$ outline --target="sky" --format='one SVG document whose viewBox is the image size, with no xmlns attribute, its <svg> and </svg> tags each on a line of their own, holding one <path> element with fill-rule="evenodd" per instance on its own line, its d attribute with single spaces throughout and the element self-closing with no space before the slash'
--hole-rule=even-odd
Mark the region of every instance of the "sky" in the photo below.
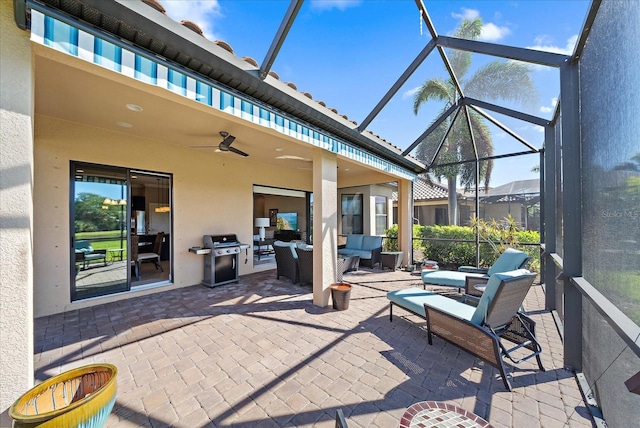
<svg viewBox="0 0 640 428">
<path fill-rule="evenodd" d="M 431 37 L 413 0 L 305 0 L 271 69 L 277 73 L 283 82 L 294 82 L 300 92 L 306 92 L 360 124 L 429 41 Z M 450 0 L 423 1 L 438 35 L 452 35 L 462 19 L 482 18 L 483 26 L 480 40 L 504 45 L 542 50 L 571 55 L 591 2 L 579 0 L 462 1 Z M 202 28 L 207 39 L 227 41 L 239 57 L 251 57 L 261 64 L 289 6 L 287 0 L 159 0 L 173 20 L 192 20 Z M 433 51 L 367 128 L 402 150 L 408 148 L 439 114 L 443 107 L 442 102 L 430 101 L 414 114 L 413 95 L 426 79 L 448 77 L 437 51 Z M 557 69 L 534 65 L 530 73 L 537 91 L 528 107 L 497 100 L 488 101 L 547 119 L 552 117 L 559 92 L 559 73 Z M 531 171 L 540 161 L 539 155 L 528 155 L 495 161 L 491 182 L 492 188 L 515 180 L 537 178 L 538 174 Z M 543 133 L 540 127 L 491 113 L 497 119 L 537 148 L 543 148 Z M 525 147 L 496 126 L 490 125 L 496 155 L 524 151 Z M 494 58 L 473 53 L 470 74 Z"/>
</svg>

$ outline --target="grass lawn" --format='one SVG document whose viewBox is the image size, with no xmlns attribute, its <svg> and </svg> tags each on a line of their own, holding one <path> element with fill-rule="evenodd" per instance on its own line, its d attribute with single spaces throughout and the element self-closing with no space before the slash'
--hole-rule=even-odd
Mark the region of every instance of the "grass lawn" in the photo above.
<svg viewBox="0 0 640 428">
<path fill-rule="evenodd" d="M 87 232 L 76 233 L 76 241 L 81 240 L 88 240 L 93 248 L 96 250 L 120 249 L 124 249 L 123 258 L 127 258 L 127 237 L 124 231 L 121 238 L 121 232 L 118 230 L 111 231 Z"/>
</svg>

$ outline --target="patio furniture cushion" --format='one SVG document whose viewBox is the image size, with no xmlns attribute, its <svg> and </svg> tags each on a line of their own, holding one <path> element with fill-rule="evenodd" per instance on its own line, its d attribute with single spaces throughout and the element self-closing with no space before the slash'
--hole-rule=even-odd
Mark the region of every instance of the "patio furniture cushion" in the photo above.
<svg viewBox="0 0 640 428">
<path fill-rule="evenodd" d="M 519 268 L 524 267 L 523 264 L 530 258 L 525 252 L 511 248 L 508 248 L 502 253 L 489 269 L 487 273 L 490 276 L 496 273 L 510 271 Z"/>
<path fill-rule="evenodd" d="M 394 304 L 398 305 L 411 312 L 424 318 L 426 316 L 424 306 L 426 304 L 437 307 L 442 310 L 467 320 L 470 320 L 473 315 L 476 308 L 470 305 L 467 305 L 450 298 L 414 287 L 413 288 L 391 291 L 387 293 L 387 299 Z"/>
<path fill-rule="evenodd" d="M 382 245 L 382 237 L 380 236 L 372 236 L 366 235 L 362 237 L 362 243 L 361 248 L 362 250 L 371 251 L 381 247 Z"/>
<path fill-rule="evenodd" d="M 288 247 L 290 250 L 292 254 L 294 259 L 297 259 L 297 254 L 295 250 L 295 249 L 297 245 L 295 242 L 293 242 L 275 241 L 273 245 L 275 247 Z"/>
<path fill-rule="evenodd" d="M 454 271 L 424 269 L 421 273 L 422 280 L 426 284 L 430 284 L 463 288 L 465 285 L 465 278 L 468 276 L 483 277 L 486 275 Z"/>
<path fill-rule="evenodd" d="M 347 239 L 345 247 L 347 249 L 351 249 L 360 250 L 362 249 L 363 239 L 364 235 L 354 234 L 349 234 L 351 235 L 347 235 Z"/>
<path fill-rule="evenodd" d="M 480 299 L 477 307 L 470 320 L 473 324 L 482 325 L 486 317 L 489 306 L 495 295 L 502 280 L 513 279 L 525 276 L 530 275 L 530 271 L 523 269 L 514 270 L 514 271 L 492 274 Z M 508 283 L 504 286 L 508 287 Z"/>
</svg>

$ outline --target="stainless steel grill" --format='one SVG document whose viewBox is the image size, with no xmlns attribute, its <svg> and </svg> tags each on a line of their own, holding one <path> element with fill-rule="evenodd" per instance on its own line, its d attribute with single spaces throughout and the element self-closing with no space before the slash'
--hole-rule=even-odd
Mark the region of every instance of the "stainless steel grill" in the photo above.
<svg viewBox="0 0 640 428">
<path fill-rule="evenodd" d="M 221 235 L 203 235 L 203 244 L 204 248 L 211 249 L 210 253 L 204 255 L 205 259 L 204 268 L 204 277 L 203 284 L 209 287 L 213 287 L 238 281 L 238 256 L 242 249 L 246 249 L 250 246 L 239 242 L 235 234 L 225 234 Z"/>
</svg>

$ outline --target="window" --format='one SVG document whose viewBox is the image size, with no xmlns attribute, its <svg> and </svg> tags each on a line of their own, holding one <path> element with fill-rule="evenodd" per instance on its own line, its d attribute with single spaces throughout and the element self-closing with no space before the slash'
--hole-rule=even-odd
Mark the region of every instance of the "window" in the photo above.
<svg viewBox="0 0 640 428">
<path fill-rule="evenodd" d="M 363 234 L 363 220 L 362 216 L 363 206 L 363 199 L 362 195 L 350 195 L 344 194 L 341 198 L 341 207 L 342 221 L 341 226 L 342 230 L 342 234 Z"/>
<path fill-rule="evenodd" d="M 387 198 L 382 196 L 376 196 L 375 199 L 375 228 L 376 226 L 375 235 L 384 235 L 384 231 L 388 228 L 388 224 L 387 219 L 388 218 L 387 211 Z"/>
<path fill-rule="evenodd" d="M 448 219 L 447 208 L 435 208 L 435 224 L 438 225 L 447 225 L 448 223 Z"/>
</svg>

